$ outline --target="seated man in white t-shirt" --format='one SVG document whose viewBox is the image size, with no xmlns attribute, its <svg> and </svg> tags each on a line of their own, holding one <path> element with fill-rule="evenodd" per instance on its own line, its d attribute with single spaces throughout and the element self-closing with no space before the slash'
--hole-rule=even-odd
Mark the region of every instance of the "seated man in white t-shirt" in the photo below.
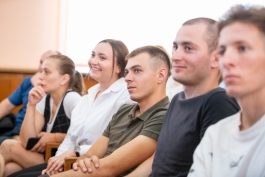
<svg viewBox="0 0 265 177">
<path fill-rule="evenodd" d="M 265 177 L 265 100 L 265 20 L 265 7 L 248 7 L 239 5 L 233 7 L 221 20 L 218 25 L 219 35 L 219 47 L 220 59 L 219 63 L 223 78 L 226 85 L 226 91 L 229 96 L 235 97 L 241 106 L 242 110 L 238 113 L 223 120 L 208 128 L 203 139 L 197 148 L 194 154 L 194 162 L 190 170 L 189 177 L 217 177 L 222 177 L 226 176 L 241 177 L 245 176 L 250 177 Z"/>
</svg>

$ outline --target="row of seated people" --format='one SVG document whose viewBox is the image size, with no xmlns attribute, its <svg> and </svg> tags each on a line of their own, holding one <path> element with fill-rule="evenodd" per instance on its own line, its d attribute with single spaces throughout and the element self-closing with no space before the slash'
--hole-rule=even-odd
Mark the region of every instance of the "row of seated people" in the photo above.
<svg viewBox="0 0 265 177">
<path fill-rule="evenodd" d="M 129 53 L 126 47 L 121 41 L 113 40 L 104 40 L 97 44 L 92 53 L 89 63 L 92 78 L 100 83 L 89 90 L 89 94 L 80 98 L 71 114 L 71 122 L 70 127 L 65 137 L 65 132 L 49 134 L 40 132 L 51 124 L 49 117 L 54 117 L 56 110 L 51 104 L 55 105 L 64 104 L 68 95 L 76 90 L 71 85 L 69 74 L 60 72 L 61 67 L 54 67 L 60 62 L 50 63 L 52 56 L 45 60 L 42 66 L 43 83 L 33 88 L 29 93 L 29 101 L 25 118 L 23 122 L 20 135 L 21 143 L 14 140 L 7 140 L 2 143 L 0 151 L 6 162 L 6 170 L 10 177 L 37 176 L 71 177 L 110 176 L 144 177 L 179 176 L 264 176 L 263 139 L 263 114 L 263 97 L 265 83 L 261 81 L 265 74 L 265 52 L 264 34 L 265 8 L 236 6 L 218 24 L 216 29 L 216 21 L 208 18 L 197 18 L 186 21 L 179 30 L 173 43 L 172 60 L 172 78 L 184 85 L 184 91 L 176 95 L 170 103 L 166 93 L 166 84 L 170 71 L 170 60 L 165 51 L 160 48 L 152 46 L 146 46 L 138 48 Z M 54 157 L 50 158 L 48 163 L 44 163 L 43 155 L 44 147 L 40 141 L 46 137 L 56 142 L 63 141 Z M 64 157 L 81 155 L 73 165 L 73 169 L 63 172 Z M 45 92 L 54 100 L 45 106 L 51 114 L 46 118 L 41 114 L 40 104 L 48 99 Z M 42 137 L 30 152 L 25 150 L 26 141 L 31 137 Z M 218 87 L 220 70 L 226 84 L 226 94 L 224 89 Z M 52 91 L 67 84 L 59 100 Z M 12 169 L 18 169 L 25 169 L 10 175 Z M 50 76 L 51 71 L 57 71 L 57 77 Z M 228 96 L 234 96 L 240 104 L 241 110 L 235 99 Z M 52 83 L 50 87 L 43 81 L 48 81 Z M 40 124 L 34 121 L 39 116 Z M 37 158 L 30 158 L 34 153 Z M 63 115 L 68 118 L 65 110 Z M 99 131 L 99 124 L 103 125 Z M 97 114 L 92 115 L 96 109 Z"/>
</svg>

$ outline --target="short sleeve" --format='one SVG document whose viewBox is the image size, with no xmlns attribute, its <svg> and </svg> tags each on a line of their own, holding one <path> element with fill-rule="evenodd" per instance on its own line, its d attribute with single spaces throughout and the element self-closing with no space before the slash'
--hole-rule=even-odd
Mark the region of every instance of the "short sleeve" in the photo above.
<svg viewBox="0 0 265 177">
<path fill-rule="evenodd" d="M 103 137 L 104 136 L 109 138 L 110 134 L 110 130 L 112 121 L 114 119 L 112 119 L 107 126 L 103 133 Z M 115 115 L 114 113 L 114 115 L 113 118 Z"/>
<path fill-rule="evenodd" d="M 72 91 L 72 92 L 67 93 L 65 96 L 63 103 L 64 109 L 66 116 L 70 118 L 71 120 L 71 115 L 73 110 L 79 101 L 80 101 L 81 97 L 77 92 Z"/>
<path fill-rule="evenodd" d="M 208 127 L 213 124 L 214 124 L 220 120 L 221 120 L 232 115 L 237 113 L 240 109 L 240 108 L 235 99 L 227 96 L 225 92 L 225 91 L 221 92 L 218 92 L 214 94 L 210 97 L 205 105 L 204 113 L 202 117 L 202 123 L 201 127 L 200 138 L 202 138 L 207 128 Z"/>
<path fill-rule="evenodd" d="M 148 120 L 145 124 L 140 134 L 141 135 L 142 135 L 152 138 L 156 140 L 158 140 L 159 135 L 163 122 L 166 112 L 166 110 L 163 110 L 157 113 L 149 119 Z"/>
<path fill-rule="evenodd" d="M 25 88 L 28 88 L 27 85 L 32 83 L 30 82 L 31 76 L 29 76 L 29 77 L 25 78 L 21 84 L 19 86 L 8 98 L 11 103 L 16 106 L 21 105 L 23 102 L 23 95 L 26 90 L 27 92 L 29 91 Z"/>
<path fill-rule="evenodd" d="M 36 109 L 40 114 L 44 116 L 44 112 L 46 99 L 47 95 L 45 95 L 41 100 L 38 104 L 37 102 Z"/>
</svg>

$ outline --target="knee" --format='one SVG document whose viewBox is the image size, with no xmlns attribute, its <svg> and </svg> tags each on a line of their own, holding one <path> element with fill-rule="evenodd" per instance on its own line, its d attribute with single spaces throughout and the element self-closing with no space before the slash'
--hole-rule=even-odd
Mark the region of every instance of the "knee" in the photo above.
<svg viewBox="0 0 265 177">
<path fill-rule="evenodd" d="M 23 148 L 24 149 L 19 141 L 14 140 L 10 139 L 11 140 L 7 140 L 3 141 L 3 142 L 0 147 L 0 152 L 4 155 L 6 153 L 13 154 L 17 154 L 22 153 Z"/>
<path fill-rule="evenodd" d="M 10 139 L 10 137 L 8 136 L 0 136 L 0 144 L 1 146 L 2 142 L 8 139 Z"/>
<path fill-rule="evenodd" d="M 12 163 L 7 163 L 5 166 L 5 172 L 4 170 L 5 175 L 3 176 L 8 176 L 8 177 L 12 174 L 23 169 L 22 167 L 15 163 L 11 162 Z"/>
</svg>

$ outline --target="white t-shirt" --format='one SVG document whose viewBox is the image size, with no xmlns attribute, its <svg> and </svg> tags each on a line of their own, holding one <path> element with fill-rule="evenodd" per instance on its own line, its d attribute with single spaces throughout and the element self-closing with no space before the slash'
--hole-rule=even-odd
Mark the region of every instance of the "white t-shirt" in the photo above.
<svg viewBox="0 0 265 177">
<path fill-rule="evenodd" d="M 63 102 L 63 106 L 65 111 L 66 116 L 70 119 L 71 119 L 71 115 L 72 111 L 77 104 L 81 97 L 77 92 L 72 91 L 68 93 L 67 93 L 65 97 Z M 40 102 L 36 105 L 36 109 L 40 114 L 44 116 L 45 105 L 46 97 L 48 95 L 45 95 Z M 61 105 L 61 101 L 58 106 L 55 115 L 54 113 L 54 117 L 50 123 L 50 120 L 47 124 L 46 132 L 51 132 L 55 119 L 54 119 L 57 115 L 59 109 Z M 53 101 L 52 97 L 50 97 L 50 111 L 52 111 Z M 50 115 L 52 115 L 51 112 Z M 50 119 L 51 121 L 51 116 Z"/>
<path fill-rule="evenodd" d="M 95 97 L 98 92 L 100 88 L 98 84 L 90 88 L 87 95 L 83 96 L 75 108 L 72 113 L 71 123 L 66 136 L 64 140 L 57 150 L 56 155 L 60 155 L 64 152 L 74 148 L 76 146 L 80 146 L 81 149 L 80 152 L 81 155 L 88 151 L 91 146 L 102 134 L 104 130 L 107 126 L 112 117 L 123 104 L 130 104 L 134 103 L 130 98 L 124 78 L 121 78 L 115 82 L 106 90 L 102 93 L 95 99 Z"/>
<path fill-rule="evenodd" d="M 189 177 L 250 177 L 264 177 L 265 175 L 265 115 L 257 122 L 252 126 L 246 130 L 240 131 L 239 127 L 241 124 L 240 116 L 241 112 L 236 114 L 218 122 L 218 123 L 209 127 L 206 132 L 201 142 L 196 149 L 193 158 L 194 162 L 190 170 Z"/>
<path fill-rule="evenodd" d="M 166 94 L 169 98 L 170 102 L 174 96 L 178 93 L 182 91 L 183 91 L 183 85 L 177 82 L 173 79 L 172 75 L 171 74 L 167 81 L 166 86 Z"/>
</svg>

